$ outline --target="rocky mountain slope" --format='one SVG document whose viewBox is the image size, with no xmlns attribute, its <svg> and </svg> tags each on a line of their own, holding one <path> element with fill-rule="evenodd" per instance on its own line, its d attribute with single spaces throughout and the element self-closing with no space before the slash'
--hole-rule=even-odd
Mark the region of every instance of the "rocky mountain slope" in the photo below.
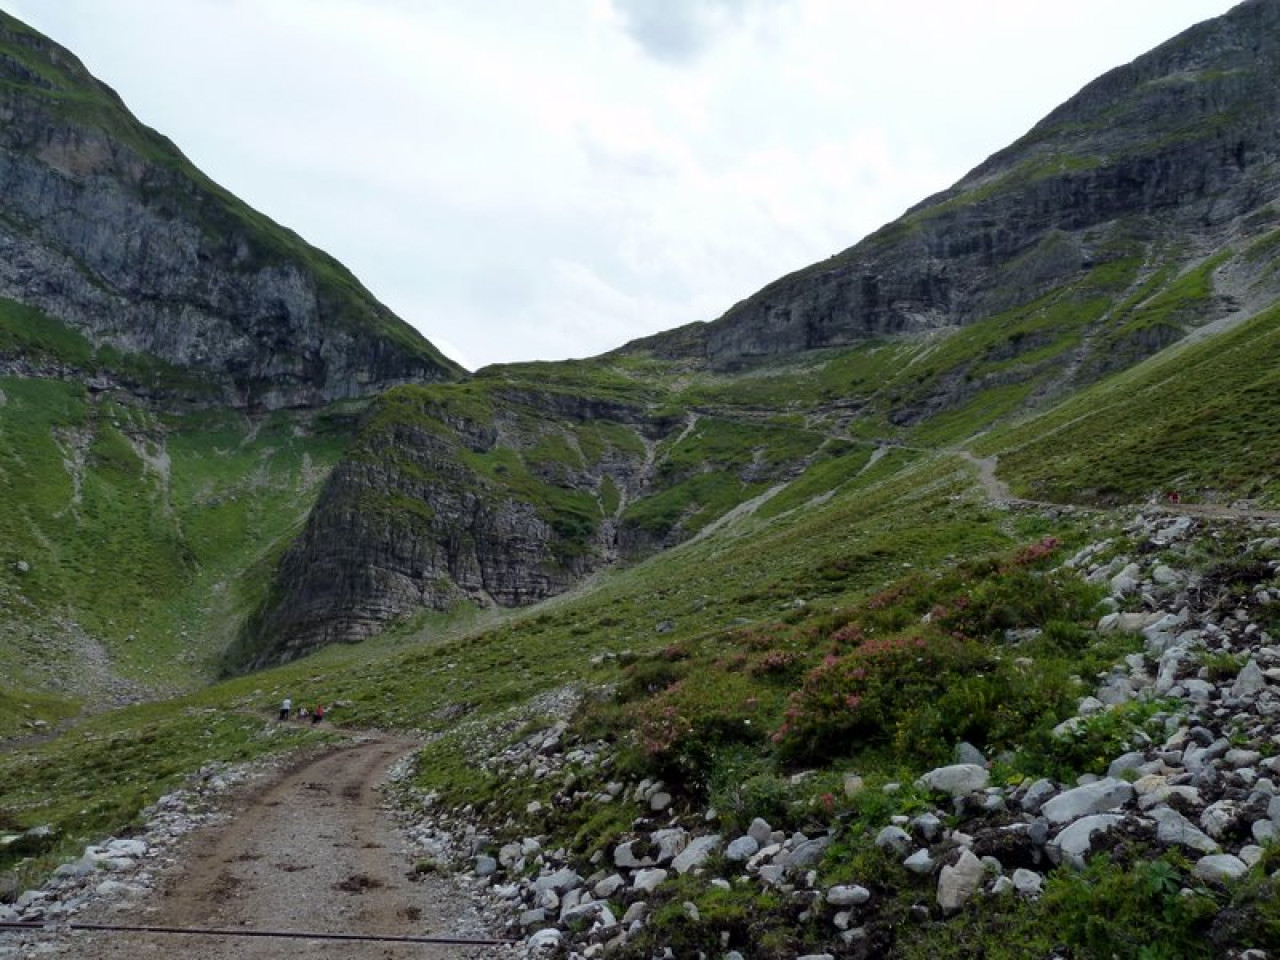
<svg viewBox="0 0 1280 960">
<path fill-rule="evenodd" d="M 0 296 L 40 311 L 84 336 L 96 350 L 94 371 L 106 366 L 125 382 L 172 396 L 251 409 L 306 405 L 373 394 L 393 384 L 457 378 L 461 370 L 379 302 L 340 264 L 231 196 L 194 168 L 171 142 L 138 122 L 110 89 L 91 76 L 72 54 L 4 13 L 0 18 Z M 33 369 L 22 348 L 0 351 L 0 368 L 20 374 Z M 163 368 L 177 368 L 183 376 L 162 376 Z"/>
<path fill-rule="evenodd" d="M 396 384 L 456 379 L 463 372 L 374 298 L 344 267 L 212 183 L 165 138 L 142 124 L 71 53 L 0 11 L 0 501 L 0 701 L 38 690 L 52 717 L 74 711 L 79 703 L 107 704 L 205 680 L 247 613 L 261 601 L 270 568 L 290 541 L 354 429 L 362 402 Z"/>
<path fill-rule="evenodd" d="M 535 383 L 481 377 L 454 391 L 402 387 L 378 399 L 353 449 L 330 478 L 302 533 L 281 562 L 273 595 L 242 637 L 243 654 L 256 664 L 295 657 L 331 640 L 347 641 L 378 632 L 394 619 L 423 609 L 446 611 L 461 603 L 524 605 L 561 592 L 619 554 L 618 510 L 646 481 L 647 455 L 663 423 L 636 397 L 549 392 Z"/>
<path fill-rule="evenodd" d="M 332 640 L 356 639 L 386 623 L 463 600 L 508 605 L 545 599 L 614 560 L 634 560 L 681 542 L 788 484 L 790 498 L 822 495 L 839 472 L 863 469 L 875 446 L 935 448 L 958 444 L 1006 419 L 1050 405 L 1199 331 L 1206 333 L 1260 317 L 1280 296 L 1274 257 L 1280 246 L 1280 147 L 1273 120 L 1280 112 L 1280 3 L 1252 0 L 1099 79 L 959 182 L 843 254 L 775 282 L 713 322 L 647 338 L 594 361 L 538 366 L 538 389 L 512 387 L 530 371 L 497 367 L 451 396 L 451 387 L 383 408 L 361 440 L 365 453 L 339 469 L 282 567 L 271 598 L 242 640 L 249 662 L 272 662 Z M 600 411 L 619 444 L 599 465 L 581 453 L 548 456 L 549 435 L 573 448 L 581 413 L 596 406 L 601 393 L 627 398 L 628 412 Z M 568 524 L 566 506 L 538 482 L 574 492 L 576 519 Z M 1221 492 L 1244 493 L 1239 475 Z M 465 411 L 460 417 L 433 412 L 452 406 Z"/>
<path fill-rule="evenodd" d="M 823 262 L 782 278 L 730 310 L 704 331 L 703 359 L 717 368 L 731 367 L 757 358 L 862 341 L 870 337 L 964 327 L 1078 286 L 1103 271 L 1123 274 L 1129 288 L 1161 271 L 1183 272 L 1231 243 L 1276 226 L 1276 164 L 1280 151 L 1274 120 L 1280 105 L 1280 10 L 1270 0 L 1249 0 L 1222 17 L 1197 26 L 1131 63 L 1107 73 L 1055 110 L 1016 143 L 992 156 L 951 188 L 926 200 L 863 242 Z M 1106 338 L 1074 345 L 1073 362 L 1096 373 L 1169 344 L 1187 327 L 1209 322 L 1237 307 L 1230 295 L 1218 295 L 1188 313 L 1173 312 L 1154 322 L 1120 324 L 1115 316 L 1088 318 L 1082 332 L 1109 327 Z M 1010 357 L 1044 348 L 1051 340 L 1039 334 L 1009 345 Z"/>
</svg>

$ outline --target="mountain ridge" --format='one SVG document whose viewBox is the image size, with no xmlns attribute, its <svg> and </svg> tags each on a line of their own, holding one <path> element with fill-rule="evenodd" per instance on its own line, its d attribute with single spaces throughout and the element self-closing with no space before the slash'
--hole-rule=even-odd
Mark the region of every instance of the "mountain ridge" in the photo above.
<svg viewBox="0 0 1280 960">
<path fill-rule="evenodd" d="M 6 14 L 0 17 L 0 178 L 6 200 L 0 227 L 0 295 L 28 304 L 71 326 L 100 348 L 153 357 L 210 382 L 215 399 L 252 410 L 315 404 L 372 394 L 396 383 L 457 378 L 462 370 L 370 295 L 344 267 L 243 203 L 202 175 L 170 141 L 136 120 L 110 88 L 93 78 L 73 55 Z"/>
<path fill-rule="evenodd" d="M 717 369 L 791 351 L 853 343 L 871 336 L 963 325 L 1062 283 L 1097 257 L 1083 231 L 1117 215 L 1149 214 L 1174 205 L 1184 208 L 1188 224 L 1203 216 L 1189 210 L 1191 200 L 1213 194 L 1217 202 L 1203 214 L 1216 225 L 1263 205 L 1232 187 L 1251 188 L 1233 171 L 1273 161 L 1277 146 L 1270 127 L 1254 120 L 1276 111 L 1274 5 L 1250 0 L 1221 17 L 1195 26 L 1152 51 L 1094 81 L 1048 115 L 1015 143 L 993 154 L 949 188 L 922 201 L 848 250 L 773 281 L 705 326 L 705 361 Z M 994 258 L 1012 259 L 1031 250 L 1047 228 L 1063 231 L 1077 249 L 1058 249 L 1027 276 L 991 276 Z M 1217 65 L 1188 78 L 1187 68 L 1208 57 Z M 1148 133 L 1133 143 L 1124 143 L 1125 129 Z M 1216 157 L 1209 148 L 1217 139 L 1231 140 Z M 661 333 L 645 341 L 670 352 Z M 1220 129 L 1200 129 L 1205 117 L 1214 118 Z M 1054 221 L 1028 230 L 1047 211 Z M 1099 127 L 1100 114 L 1110 110 L 1106 127 Z M 1226 103 L 1246 116 L 1230 116 Z"/>
</svg>

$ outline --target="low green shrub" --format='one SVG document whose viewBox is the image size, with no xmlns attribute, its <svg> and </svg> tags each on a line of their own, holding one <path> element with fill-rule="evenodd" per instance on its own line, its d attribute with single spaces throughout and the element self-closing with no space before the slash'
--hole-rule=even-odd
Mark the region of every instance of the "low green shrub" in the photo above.
<svg viewBox="0 0 1280 960">
<path fill-rule="evenodd" d="M 1044 894 L 1043 909 L 1046 920 L 1051 923 L 1060 939 L 1086 956 L 1117 958 L 1121 960 L 1189 960 L 1213 955 L 1206 934 L 1218 906 L 1208 892 L 1197 888 L 1189 895 L 1182 894 L 1190 880 L 1184 865 L 1172 856 L 1136 862 L 1128 868 L 1117 865 L 1104 855 L 1093 859 L 1083 871 L 1060 870 L 1051 875 Z"/>
<path fill-rule="evenodd" d="M 1199 660 L 1208 672 L 1208 679 L 1215 683 L 1221 683 L 1235 677 L 1244 666 L 1245 658 L 1241 655 L 1230 653 L 1211 653 L 1206 651 L 1201 653 Z"/>
<path fill-rule="evenodd" d="M 766 725 L 761 720 L 757 685 L 741 673 L 718 670 L 703 670 L 693 673 L 668 687 L 654 697 L 636 704 L 633 715 L 639 744 L 650 760 L 654 773 L 692 793 L 702 793 L 706 788 L 709 775 L 722 749 L 737 744 L 761 744 L 765 739 Z"/>
<path fill-rule="evenodd" d="M 802 908 L 770 891 L 761 892 L 754 884 L 726 889 L 710 887 L 697 878 L 685 877 L 665 884 L 659 895 L 661 899 L 644 930 L 624 948 L 620 955 L 629 958 L 648 958 L 668 947 L 676 957 L 719 956 L 727 949 L 737 949 L 758 958 L 791 958 L 804 951 L 796 949 L 806 930 L 797 917 Z"/>
<path fill-rule="evenodd" d="M 1026 773 L 1070 782 L 1083 773 L 1102 773 L 1115 757 L 1131 749 L 1137 739 L 1149 735 L 1154 736 L 1162 734 L 1163 728 L 1156 715 L 1169 708 L 1165 701 L 1132 701 L 1083 719 L 1065 732 L 1055 733 L 1043 727 L 1028 731 L 1020 757 Z"/>
</svg>

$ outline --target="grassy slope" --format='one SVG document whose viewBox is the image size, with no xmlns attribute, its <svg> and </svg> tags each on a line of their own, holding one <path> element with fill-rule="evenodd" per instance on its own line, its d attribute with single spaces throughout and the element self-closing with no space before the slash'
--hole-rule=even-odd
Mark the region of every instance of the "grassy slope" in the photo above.
<svg viewBox="0 0 1280 960">
<path fill-rule="evenodd" d="M 117 676 L 138 690 L 166 691 L 208 682 L 241 620 L 264 596 L 276 559 L 303 522 L 323 480 L 345 449 L 354 430 L 355 407 L 342 404 L 321 412 L 280 412 L 251 420 L 230 411 L 158 415 L 123 393 L 90 391 L 82 378 L 60 380 L 0 377 L 0 538 L 0 736 L 16 735 L 41 721 L 56 722 L 79 711 L 85 696 L 101 697 L 121 688 Z M 172 381 L 174 370 L 93 350 L 79 335 L 43 315 L 9 301 L 0 301 L 0 356 L 20 354 L 37 365 L 72 366 L 92 374 L 109 369 L 137 382 Z"/>
<path fill-rule="evenodd" d="M 381 725 L 454 733 L 434 749 L 440 775 L 453 770 L 468 782 L 459 764 L 468 747 L 455 719 L 459 710 L 472 718 L 495 717 L 536 694 L 569 684 L 609 682 L 617 667 L 592 667 L 590 653 L 628 649 L 641 655 L 672 643 L 710 643 L 739 619 L 766 620 L 781 614 L 799 596 L 824 608 L 883 586 L 901 573 L 904 564 L 929 564 L 957 550 L 981 550 L 1011 541 L 1004 516 L 974 508 L 966 470 L 955 460 L 925 464 L 906 452 L 863 475 L 822 510 L 782 515 L 757 534 L 725 543 L 711 538 L 625 572 L 585 595 L 554 602 L 543 610 L 518 612 L 496 627 L 449 641 L 449 624 L 435 624 L 406 650 L 393 641 L 329 650 L 293 665 L 230 681 L 185 698 L 119 713 L 41 747 L 0 758 L 0 821 L 23 827 L 49 821 L 81 841 L 95 830 L 116 829 L 174 779 L 178 767 L 192 767 L 210 756 L 200 738 L 185 746 L 175 746 L 198 712 L 216 706 L 223 713 L 269 719 L 278 697 L 288 691 L 297 699 L 347 702 L 334 716 L 345 725 Z M 91 758 L 100 747 L 98 728 L 115 730 L 148 730 L 156 749 L 136 748 L 128 765 L 104 765 Z M 60 797 L 72 789 L 80 767 L 94 767 L 101 811 L 82 821 L 75 802 L 32 803 L 42 789 Z M 660 636 L 654 628 L 657 615 L 673 619 L 675 631 Z M 239 751 L 242 737 L 259 737 L 237 721 L 231 742 Z M 825 535 L 834 527 L 844 532 L 837 540 Z"/>
<path fill-rule="evenodd" d="M 79 384 L 6 378 L 0 384 L 7 401 L 0 409 L 0 488 L 11 507 L 0 516 L 0 538 L 6 547 L 0 589 L 26 626 L 26 638 L 0 652 L 11 669 L 51 652 L 43 637 L 60 633 L 59 625 L 73 619 L 89 635 L 102 639 L 124 674 L 160 689 L 208 678 L 212 658 L 227 641 L 233 620 L 257 598 L 267 563 L 297 528 L 344 445 L 346 425 L 308 416 L 277 414 L 253 424 L 233 414 L 195 414 L 158 420 L 138 407 L 122 405 L 106 395 L 89 396 Z"/>
<path fill-rule="evenodd" d="M 1272 508 L 1280 504 L 1280 439 L 1275 426 L 1280 416 L 1280 308 L 1273 308 L 1243 325 L 1200 343 L 1174 348 L 1090 388 L 1043 415 L 992 432 L 975 446 L 979 450 L 1000 455 L 1000 472 L 1020 494 L 1064 502 L 1133 502 L 1174 489 L 1188 499 L 1219 503 L 1247 497 Z"/>
<path fill-rule="evenodd" d="M 183 375 L 164 364 L 95 350 L 82 336 L 41 313 L 8 300 L 0 300 L 0 357 L 21 356 L 31 365 L 82 372 L 62 379 L 0 378 L 0 498 L 8 507 L 0 513 L 0 595 L 6 615 L 0 618 L 1 695 L 20 689 L 64 693 L 52 699 L 34 694 L 0 700 L 0 729 L 10 731 L 29 721 L 55 719 L 67 712 L 77 696 L 102 692 L 103 674 L 115 671 L 148 688 L 170 689 L 207 681 L 243 614 L 261 600 L 273 560 L 305 518 L 322 481 L 346 447 L 353 430 L 354 408 L 339 405 L 317 413 L 279 412 L 252 420 L 226 411 L 161 415 L 122 391 L 88 389 L 85 380 L 103 372 L 139 383 L 172 382 Z"/>
</svg>

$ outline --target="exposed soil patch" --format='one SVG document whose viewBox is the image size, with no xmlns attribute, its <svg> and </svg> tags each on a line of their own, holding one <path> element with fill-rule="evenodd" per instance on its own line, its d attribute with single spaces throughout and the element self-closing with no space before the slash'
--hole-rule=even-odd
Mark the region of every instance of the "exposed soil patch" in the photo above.
<svg viewBox="0 0 1280 960">
<path fill-rule="evenodd" d="M 362 894 L 369 890 L 377 889 L 383 886 L 382 881 L 375 877 L 371 877 L 362 873 L 350 876 L 334 885 L 334 889 L 350 893 Z"/>
</svg>

